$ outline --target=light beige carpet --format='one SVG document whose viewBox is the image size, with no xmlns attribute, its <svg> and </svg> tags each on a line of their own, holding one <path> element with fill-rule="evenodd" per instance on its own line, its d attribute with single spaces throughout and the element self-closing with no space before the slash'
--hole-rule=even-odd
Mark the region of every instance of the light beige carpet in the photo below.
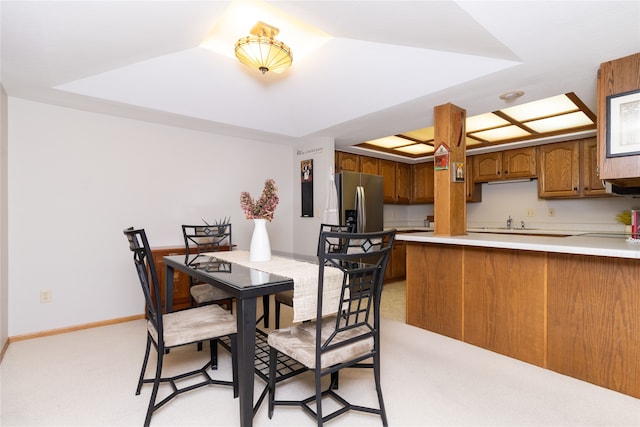
<svg viewBox="0 0 640 427">
<path fill-rule="evenodd" d="M 546 370 L 392 320 L 384 317 L 381 326 L 382 384 L 390 426 L 566 426 L 595 427 L 605 426 L 640 427 L 640 400 Z M 134 394 L 144 349 L 145 335 L 143 320 L 18 342 L 11 344 L 0 367 L 1 413 L 0 426 L 142 426 L 151 387 L 145 386 L 140 396 Z M 152 426 L 238 426 L 239 409 L 230 389 L 213 386 L 182 395 L 153 415 Z M 340 391 L 357 404 L 375 404 L 375 391 L 369 370 L 351 369 L 341 375 Z M 264 404 L 257 412 L 254 423 L 256 427 L 314 425 L 314 421 L 298 408 L 277 408 L 273 420 L 267 418 L 267 408 Z M 171 371 L 204 364 L 209 352 L 196 352 L 194 345 L 171 351 L 164 365 Z M 278 388 L 279 398 L 311 395 L 312 387 L 308 372 L 305 377 L 285 382 Z M 381 426 L 380 417 L 367 414 L 349 413 L 329 422 L 328 426 Z M 217 377 L 230 378 L 230 356 L 221 349 Z M 257 390 L 264 384 L 256 380 Z M 151 362 L 148 373 L 155 367 Z"/>
</svg>

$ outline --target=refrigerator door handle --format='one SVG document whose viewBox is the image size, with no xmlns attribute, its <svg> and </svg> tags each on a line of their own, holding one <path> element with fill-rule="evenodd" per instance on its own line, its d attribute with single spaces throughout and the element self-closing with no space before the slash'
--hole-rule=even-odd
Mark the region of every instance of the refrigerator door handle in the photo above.
<svg viewBox="0 0 640 427">
<path fill-rule="evenodd" d="M 366 211 L 365 194 L 364 187 L 358 186 L 356 189 L 356 199 L 357 221 L 357 232 L 361 233 L 366 230 Z"/>
</svg>

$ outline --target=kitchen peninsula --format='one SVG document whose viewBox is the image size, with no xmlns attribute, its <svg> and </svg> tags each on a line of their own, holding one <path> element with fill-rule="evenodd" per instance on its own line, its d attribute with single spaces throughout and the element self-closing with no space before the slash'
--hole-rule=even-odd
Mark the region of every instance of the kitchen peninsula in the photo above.
<svg viewBox="0 0 640 427">
<path fill-rule="evenodd" d="M 627 242 L 625 236 L 590 233 L 569 236 L 475 233 L 459 236 L 437 236 L 429 232 L 398 234 L 397 239 L 406 242 L 407 288 L 407 323 L 545 368 L 635 397 L 640 399 L 640 244 Z"/>
</svg>

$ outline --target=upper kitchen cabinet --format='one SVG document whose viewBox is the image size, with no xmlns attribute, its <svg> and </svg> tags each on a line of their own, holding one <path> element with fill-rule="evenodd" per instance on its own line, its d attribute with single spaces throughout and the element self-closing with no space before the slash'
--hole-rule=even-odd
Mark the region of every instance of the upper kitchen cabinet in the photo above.
<svg viewBox="0 0 640 427">
<path fill-rule="evenodd" d="M 380 175 L 380 159 L 367 156 L 360 156 L 359 165 L 359 171 L 362 173 L 376 175 Z"/>
<path fill-rule="evenodd" d="M 411 192 L 411 165 L 382 159 L 380 161 L 380 172 L 384 179 L 384 184 L 383 199 L 385 203 L 402 204 L 409 204 Z"/>
<path fill-rule="evenodd" d="M 337 151 L 336 150 L 335 155 L 336 173 L 343 171 L 347 171 L 360 172 L 360 156 L 356 154 L 349 153 Z"/>
<path fill-rule="evenodd" d="M 597 164 L 596 153 L 597 145 L 594 137 L 589 139 L 542 145 L 538 147 L 539 163 L 538 186 L 538 194 L 540 198 L 564 198 L 597 197 L 607 196 L 605 189 L 597 175 Z"/>
<path fill-rule="evenodd" d="M 526 178 L 535 178 L 537 173 L 536 166 L 536 152 L 535 147 L 526 147 L 524 148 L 481 154 L 473 156 L 473 177 L 475 183 Z"/>
<path fill-rule="evenodd" d="M 434 203 L 434 162 L 427 162 L 412 165 L 412 191 L 411 204 L 417 204 Z"/>
<path fill-rule="evenodd" d="M 465 164 L 466 169 L 465 174 L 465 183 L 466 201 L 467 203 L 476 202 L 482 202 L 482 186 L 480 182 L 475 182 L 473 172 L 473 157 L 467 157 Z"/>
<path fill-rule="evenodd" d="M 631 131 L 627 134 L 635 134 L 636 139 L 630 142 L 632 147 L 629 155 L 623 155 L 619 152 L 614 157 L 607 157 L 607 143 L 611 144 L 612 140 L 608 141 L 607 130 L 609 126 L 608 117 L 612 111 L 608 111 L 608 104 L 615 105 L 611 101 L 618 101 L 618 110 L 622 109 L 620 95 L 640 90 L 640 52 L 629 56 L 601 64 L 598 74 L 598 99 L 597 132 L 599 163 L 599 177 L 621 187 L 640 187 L 640 156 L 638 148 L 637 131 Z M 610 129 L 612 134 L 617 134 L 616 138 L 620 137 L 620 126 L 626 122 L 631 126 L 634 119 L 628 120 L 616 120 L 617 126 L 611 119 L 611 124 L 618 129 Z M 614 142 L 618 147 L 625 142 L 620 141 Z"/>
</svg>

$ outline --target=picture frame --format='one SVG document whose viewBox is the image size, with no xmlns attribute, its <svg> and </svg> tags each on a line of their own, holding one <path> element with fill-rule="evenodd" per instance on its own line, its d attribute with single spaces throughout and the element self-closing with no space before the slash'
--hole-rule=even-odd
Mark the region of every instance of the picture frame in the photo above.
<svg viewBox="0 0 640 427">
<path fill-rule="evenodd" d="M 314 193 L 313 188 L 313 159 L 309 159 L 301 161 L 300 166 L 301 194 L 301 217 L 312 218 L 314 208 L 313 197 Z"/>
<path fill-rule="evenodd" d="M 464 182 L 465 180 L 465 173 L 464 162 L 452 162 L 453 167 L 452 168 L 452 182 Z"/>
<path fill-rule="evenodd" d="M 434 168 L 436 171 L 441 170 L 449 170 L 449 157 L 450 149 L 446 144 L 442 143 L 437 148 L 434 153 Z"/>
<path fill-rule="evenodd" d="M 606 158 L 626 156 L 640 155 L 640 128 L 637 123 L 640 123 L 640 89 L 617 94 L 609 95 L 606 99 Z"/>
</svg>

